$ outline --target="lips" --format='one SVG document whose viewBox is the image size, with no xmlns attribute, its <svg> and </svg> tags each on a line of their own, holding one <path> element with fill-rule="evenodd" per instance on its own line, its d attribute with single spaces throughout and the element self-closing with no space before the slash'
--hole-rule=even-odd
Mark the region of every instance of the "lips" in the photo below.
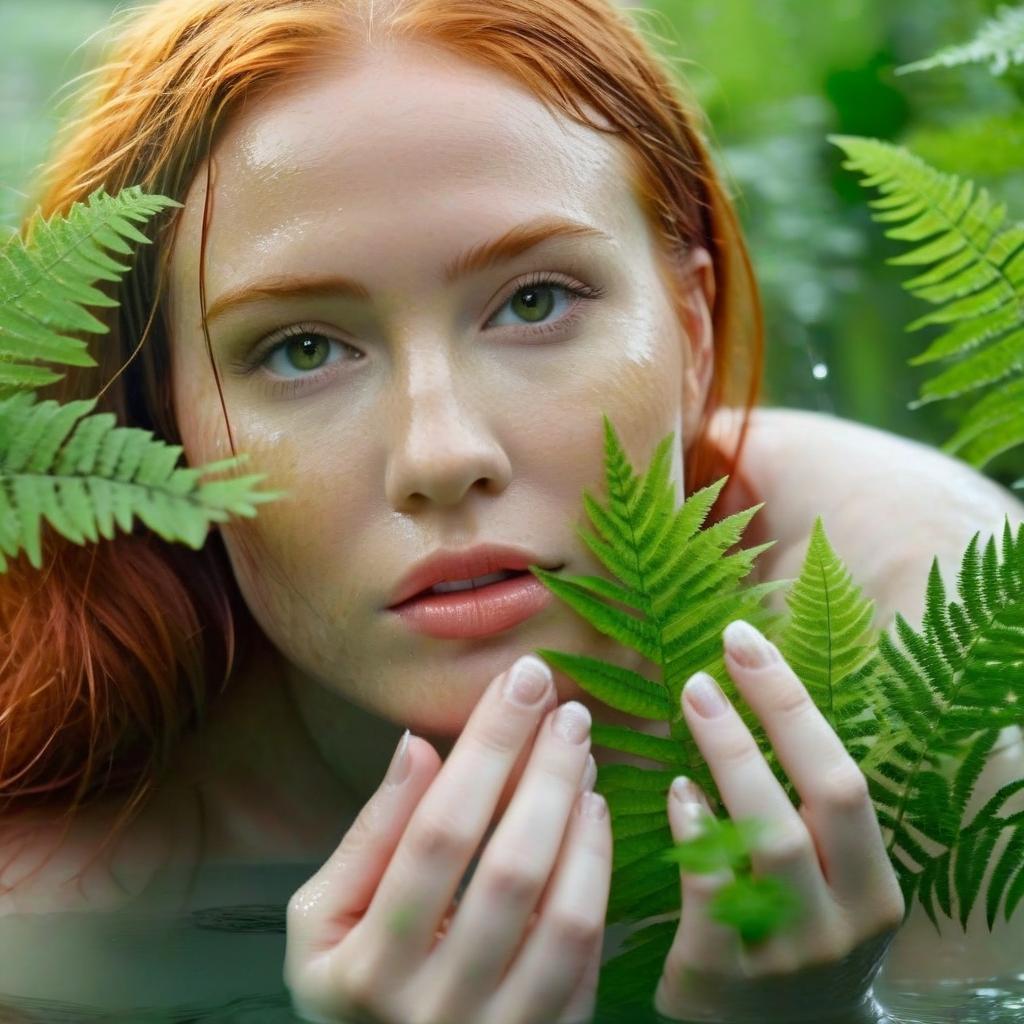
<svg viewBox="0 0 1024 1024">
<path fill-rule="evenodd" d="M 502 571 L 523 571 L 532 566 L 553 570 L 564 564 L 543 557 L 527 549 L 508 545 L 485 544 L 466 549 L 442 550 L 417 563 L 395 588 L 387 608 L 391 609 L 413 598 L 421 596 L 437 583 L 470 580 Z"/>
</svg>

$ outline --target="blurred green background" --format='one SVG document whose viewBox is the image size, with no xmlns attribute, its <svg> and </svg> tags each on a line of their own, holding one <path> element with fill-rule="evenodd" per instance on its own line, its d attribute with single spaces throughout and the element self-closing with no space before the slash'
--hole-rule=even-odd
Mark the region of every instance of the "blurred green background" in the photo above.
<svg viewBox="0 0 1024 1024">
<path fill-rule="evenodd" d="M 767 321 L 766 403 L 824 410 L 934 443 L 946 440 L 965 405 L 940 401 L 911 412 L 907 406 L 932 368 L 906 365 L 937 329 L 909 335 L 903 327 L 928 309 L 899 287 L 911 271 L 886 265 L 886 258 L 905 250 L 905 244 L 888 241 L 869 216 L 866 192 L 840 164 L 841 153 L 825 139 L 832 132 L 872 136 L 904 144 L 937 167 L 971 177 L 1007 204 L 1012 220 L 1024 210 L 1024 67 L 996 76 L 983 64 L 896 75 L 895 68 L 951 44 L 966 42 L 1002 6 L 995 0 L 652 0 L 638 17 L 689 86 L 708 116 L 710 137 L 736 199 L 762 287 Z M 95 64 L 110 13 L 127 5 L 106 0 L 7 0 L 0 12 L 0 224 L 15 224 L 24 210 L 25 185 L 44 156 L 68 94 L 67 82 Z M 1005 483 L 1024 474 L 1024 456 L 1012 451 L 987 469 Z"/>
</svg>

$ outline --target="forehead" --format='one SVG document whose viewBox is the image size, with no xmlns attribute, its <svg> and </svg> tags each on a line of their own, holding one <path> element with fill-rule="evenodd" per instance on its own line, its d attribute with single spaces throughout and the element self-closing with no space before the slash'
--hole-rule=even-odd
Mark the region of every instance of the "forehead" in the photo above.
<svg viewBox="0 0 1024 1024">
<path fill-rule="evenodd" d="M 585 221 L 619 238 L 644 229 L 639 206 L 632 196 L 626 144 L 548 109 L 528 89 L 507 76 L 431 48 L 406 45 L 364 55 L 354 64 L 327 64 L 245 104 L 226 127 L 214 148 L 213 207 L 207 245 L 207 275 L 227 286 L 252 270 L 253 262 L 315 232 L 322 253 L 325 245 L 358 250 L 359 267 L 367 268 L 384 239 L 397 233 L 409 246 L 434 245 L 456 232 L 464 245 L 483 240 L 529 217 L 550 213 Z M 172 261 L 172 277 L 180 284 L 195 281 L 206 174 L 203 168 L 193 180 L 184 204 Z"/>
</svg>

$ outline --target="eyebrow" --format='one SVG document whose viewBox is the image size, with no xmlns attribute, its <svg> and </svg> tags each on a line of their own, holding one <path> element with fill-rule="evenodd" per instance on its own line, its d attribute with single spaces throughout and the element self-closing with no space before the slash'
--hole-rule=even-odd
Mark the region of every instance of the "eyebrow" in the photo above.
<svg viewBox="0 0 1024 1024">
<path fill-rule="evenodd" d="M 444 274 L 445 282 L 450 284 L 459 278 L 511 259 L 549 239 L 562 237 L 591 238 L 613 241 L 607 233 L 589 225 L 559 216 L 545 216 L 513 227 L 498 237 L 471 248 L 446 266 Z M 310 278 L 275 276 L 251 283 L 246 283 L 219 296 L 207 310 L 207 324 L 223 316 L 230 310 L 265 299 L 329 297 L 369 298 L 369 292 L 364 285 L 350 278 L 337 275 L 323 275 Z"/>
</svg>

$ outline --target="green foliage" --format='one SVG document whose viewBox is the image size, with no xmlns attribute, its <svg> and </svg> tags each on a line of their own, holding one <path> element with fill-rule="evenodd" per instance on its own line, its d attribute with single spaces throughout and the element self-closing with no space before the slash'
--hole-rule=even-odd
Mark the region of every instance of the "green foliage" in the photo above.
<svg viewBox="0 0 1024 1024">
<path fill-rule="evenodd" d="M 128 255 L 132 251 L 125 239 L 150 244 L 130 221 L 143 222 L 165 207 L 182 205 L 163 196 L 144 195 L 139 187 L 132 187 L 111 198 L 96 189 L 86 205 L 76 202 L 66 217 L 36 218 L 31 245 L 27 245 L 15 234 L 0 251 L 0 390 L 15 387 L 40 387 L 60 379 L 62 375 L 35 364 L 42 360 L 77 366 L 96 366 L 83 340 L 65 335 L 65 331 L 107 332 L 108 328 L 88 312 L 83 306 L 116 306 L 116 302 L 92 285 L 98 280 L 118 281 L 130 266 L 111 257 L 105 249 Z"/>
<path fill-rule="evenodd" d="M 800 909 L 799 898 L 793 889 L 781 880 L 772 876 L 755 877 L 748 873 L 738 877 L 717 893 L 710 909 L 712 919 L 736 929 L 744 943 L 753 945 L 763 941 L 772 933 L 797 917 Z"/>
<path fill-rule="evenodd" d="M 764 823 L 757 820 L 720 820 L 710 815 L 704 815 L 699 823 L 700 833 L 690 840 L 680 843 L 662 854 L 662 859 L 674 864 L 687 873 L 711 873 L 724 869 L 730 870 L 737 876 L 719 888 L 712 900 L 709 910 L 713 919 L 737 930 L 743 942 L 751 944 L 760 942 L 791 921 L 799 910 L 799 900 L 792 888 L 772 877 L 753 877 L 750 854 L 764 829 Z"/>
<path fill-rule="evenodd" d="M 832 727 L 855 756 L 861 750 L 860 739 L 865 727 L 861 724 L 867 705 L 863 693 L 849 685 L 854 674 L 870 657 L 875 637 L 871 627 L 875 603 L 862 597 L 849 572 L 830 545 L 819 516 L 814 524 L 801 574 L 786 597 L 790 613 L 778 647 Z"/>
<path fill-rule="evenodd" d="M 997 385 L 968 411 L 944 449 L 980 467 L 1000 453 L 1024 441 L 1024 379 L 1018 375 L 1024 363 L 1024 318 L 1021 313 L 1024 285 L 1024 223 L 1004 224 L 1006 205 L 993 203 L 987 191 L 960 177 L 935 170 L 904 148 L 874 139 L 835 135 L 828 137 L 848 155 L 844 166 L 864 173 L 861 185 L 878 187 L 885 197 L 871 201 L 876 221 L 901 224 L 886 231 L 887 237 L 917 243 L 912 250 L 889 260 L 892 264 L 926 266 L 931 268 L 903 283 L 908 292 L 940 308 L 909 323 L 911 332 L 933 324 L 950 325 L 911 361 L 915 366 L 942 360 L 953 364 L 923 384 L 917 406 Z"/>
<path fill-rule="evenodd" d="M 608 418 L 604 416 L 607 504 L 601 504 L 584 491 L 584 505 L 596 534 L 578 529 L 579 537 L 616 579 L 593 576 L 562 576 L 534 567 L 531 572 L 594 627 L 655 665 L 659 678 L 653 679 L 633 669 L 586 656 L 544 649 L 535 652 L 605 704 L 631 715 L 669 723 L 669 739 L 595 721 L 591 732 L 593 744 L 638 755 L 661 766 L 649 769 L 627 764 L 601 764 L 595 787 L 608 801 L 614 837 L 612 881 L 607 921 L 632 920 L 679 910 L 679 869 L 661 855 L 673 844 L 666 813 L 668 788 L 676 774 L 685 773 L 703 788 L 714 806 L 720 806 L 716 786 L 682 716 L 681 693 L 686 680 L 699 669 L 712 672 L 735 701 L 738 697 L 724 669 L 721 633 L 728 622 L 740 617 L 767 628 L 776 620 L 761 604 L 765 595 L 786 585 L 787 581 L 741 585 L 767 544 L 728 554 L 760 506 L 731 515 L 705 529 L 700 529 L 723 487 L 724 479 L 691 495 L 679 508 L 669 476 L 673 434 L 662 438 L 642 479 L 634 472 Z M 600 983 L 615 1001 L 636 981 L 626 977 L 637 955 L 606 964 Z"/>
<path fill-rule="evenodd" d="M 899 615 L 891 635 L 872 630 L 873 603 L 865 599 L 816 521 L 799 578 L 787 594 L 789 613 L 783 623 L 760 606 L 765 595 L 790 581 L 748 584 L 744 580 L 764 546 L 732 552 L 756 507 L 702 527 L 724 481 L 696 492 L 677 507 L 667 465 L 673 435 L 660 441 L 645 476 L 636 477 L 608 420 L 604 417 L 607 505 L 584 492 L 585 509 L 599 535 L 579 534 L 614 577 L 563 577 L 535 568 L 533 573 L 596 628 L 653 663 L 660 678 L 591 658 L 541 648 L 535 652 L 606 704 L 635 716 L 669 723 L 669 738 L 594 722 L 592 742 L 660 764 L 652 770 L 629 764 L 601 764 L 596 786 L 610 804 L 614 846 L 608 921 L 634 921 L 679 912 L 679 865 L 696 872 L 731 866 L 736 878 L 715 903 L 715 915 L 754 942 L 786 923 L 796 909 L 790 894 L 773 881 L 753 877 L 748 856 L 756 837 L 748 823 L 729 823 L 708 815 L 705 834 L 674 848 L 667 818 L 667 790 L 676 774 L 686 774 L 704 789 L 716 813 L 723 808 L 712 778 L 685 725 L 680 706 L 681 686 L 698 669 L 713 673 L 749 725 L 777 777 L 793 793 L 756 721 L 723 668 L 720 632 L 738 616 L 775 631 L 782 652 L 865 775 L 908 906 L 915 896 L 934 918 L 934 901 L 964 924 L 974 902 L 984 897 L 992 922 L 1000 905 L 1007 918 L 1024 897 L 1024 814 L 1004 813 L 1024 781 L 1006 786 L 968 821 L 967 808 L 998 729 L 1020 721 L 1024 671 L 1024 525 L 1014 538 L 1007 523 L 1000 550 L 991 538 L 980 554 L 977 535 L 967 548 L 959 576 L 960 601 L 948 602 L 936 561 L 929 576 L 923 627 L 918 633 Z M 602 971 L 598 996 L 602 1007 L 650 998 L 678 923 L 665 921 L 637 930 Z"/>
<path fill-rule="evenodd" d="M 662 859 L 677 865 L 685 872 L 703 874 L 741 867 L 748 858 L 750 850 L 764 831 L 764 823 L 758 820 L 721 820 L 706 814 L 700 819 L 700 834 L 685 843 L 679 843 L 662 854 Z"/>
<path fill-rule="evenodd" d="M 928 126 L 915 129 L 903 140 L 903 144 L 923 160 L 941 170 L 979 177 L 996 177 L 1019 171 L 1024 165 L 1024 122 L 1018 110 L 1004 113 L 973 114 L 955 122 L 938 127 Z"/>
<path fill-rule="evenodd" d="M 928 582 L 925 615 L 919 632 L 898 613 L 893 636 L 881 635 L 876 656 L 858 675 L 857 683 L 869 689 L 884 727 L 863 763 L 880 823 L 889 830 L 888 848 L 908 901 L 915 893 L 934 922 L 933 893 L 945 913 L 965 924 L 982 886 L 996 841 L 1010 828 L 1010 844 L 997 865 L 986 895 L 990 928 L 1001 897 L 1006 893 L 1005 916 L 1009 917 L 1024 891 L 1024 864 L 1018 854 L 1024 839 L 1020 814 L 1001 815 L 1011 797 L 1024 786 L 1024 779 L 1004 787 L 968 822 L 967 807 L 999 729 L 1022 722 L 1024 690 L 1024 525 L 1014 534 L 1006 522 L 1000 550 L 992 537 L 980 553 L 977 534 L 965 551 L 958 579 L 959 601 L 948 601 L 937 562 L 933 563 Z"/>
<path fill-rule="evenodd" d="M 34 394 L 22 392 L 0 400 L 0 550 L 12 557 L 24 548 L 33 567 L 41 568 L 41 522 L 44 518 L 63 536 L 79 544 L 113 537 L 115 524 L 128 533 L 136 516 L 166 540 L 183 542 L 196 549 L 202 546 L 210 523 L 225 521 L 230 515 L 255 516 L 255 505 L 277 496 L 272 493 L 251 491 L 264 473 L 213 481 L 200 481 L 200 475 L 229 467 L 247 456 L 210 464 L 200 469 L 175 468 L 182 448 L 153 439 L 151 431 L 116 426 L 113 413 L 86 415 L 96 405 L 94 400 L 76 401 L 61 405 L 51 399 L 37 404 Z M 8 567 L 0 554 L 0 573 Z"/>
<path fill-rule="evenodd" d="M 107 328 L 84 307 L 117 305 L 94 286 L 96 280 L 118 281 L 131 264 L 114 259 L 108 251 L 131 254 L 127 240 L 149 242 L 131 223 L 144 221 L 167 206 L 182 204 L 131 187 L 112 197 L 97 189 L 86 204 L 75 203 L 65 218 L 36 219 L 30 245 L 13 235 L 0 252 L 0 572 L 7 570 L 7 559 L 25 550 L 33 567 L 41 568 L 41 526 L 45 520 L 64 537 L 78 544 L 113 537 L 115 524 L 128 533 L 136 517 L 167 540 L 201 547 L 211 522 L 225 521 L 230 515 L 254 516 L 257 504 L 278 498 L 282 493 L 253 491 L 263 474 L 208 480 L 207 475 L 235 468 L 246 456 L 223 460 L 198 468 L 175 468 L 182 448 L 153 438 L 151 431 L 116 426 L 113 413 L 92 413 L 96 400 L 79 400 L 62 405 L 52 400 L 40 401 L 31 389 L 59 380 L 62 375 L 37 364 L 41 361 L 74 366 L 96 366 L 84 343 L 65 331 L 106 332 Z"/>
<path fill-rule="evenodd" d="M 1003 74 L 1009 66 L 1024 63 L 1024 8 L 1000 6 L 996 16 L 985 22 L 980 28 L 973 39 L 967 43 L 943 48 L 931 57 L 906 64 L 896 69 L 896 75 L 932 69 L 938 67 L 951 67 L 965 64 L 990 62 L 992 74 Z"/>
</svg>

